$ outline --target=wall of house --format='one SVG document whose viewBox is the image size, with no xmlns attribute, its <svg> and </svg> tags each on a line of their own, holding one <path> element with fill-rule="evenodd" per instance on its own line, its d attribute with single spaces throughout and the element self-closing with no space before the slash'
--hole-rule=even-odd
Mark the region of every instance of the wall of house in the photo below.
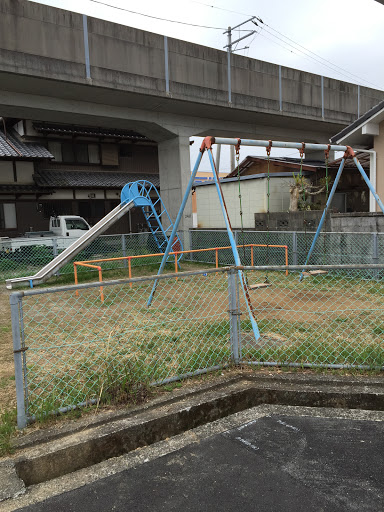
<svg viewBox="0 0 384 512">
<path fill-rule="evenodd" d="M 116 207 L 119 201 L 113 200 L 83 200 L 81 201 L 70 199 L 68 194 L 65 199 L 55 200 L 51 197 L 48 199 L 39 198 L 39 200 L 26 198 L 15 202 L 16 210 L 17 228 L 10 230 L 0 230 L 0 236 L 7 236 L 14 237 L 19 236 L 29 231 L 45 231 L 49 229 L 49 216 L 56 214 L 81 215 L 91 224 L 93 224 L 100 219 L 89 216 L 98 213 L 100 218 Z M 135 232 L 143 228 L 145 222 L 140 209 L 136 208 L 130 212 L 114 224 L 105 234 L 115 234 Z"/>
<path fill-rule="evenodd" d="M 16 161 L 16 169 L 17 183 L 20 184 L 29 184 L 33 183 L 33 179 L 32 177 L 34 170 L 34 166 L 33 162 L 27 161 Z"/>
<path fill-rule="evenodd" d="M 260 179 L 246 180 L 242 180 L 241 185 L 243 220 L 243 224 L 244 228 L 255 228 L 255 213 L 263 213 L 267 212 L 267 193 L 268 181 L 265 177 Z M 225 223 L 223 217 L 217 192 L 215 185 L 205 185 L 196 187 L 197 219 L 199 228 L 225 228 Z M 278 212 L 288 210 L 290 197 L 289 190 L 290 178 L 274 178 L 270 180 L 270 212 Z M 222 188 L 228 212 L 231 222 L 233 228 L 241 228 L 238 181 L 222 183 Z"/>
<path fill-rule="evenodd" d="M 359 171 L 355 168 L 345 168 L 342 174 L 337 187 L 335 195 L 335 199 L 332 203 L 331 207 L 334 213 L 369 212 L 369 190 Z M 324 209 L 326 202 L 326 191 L 313 197 L 313 202 L 318 203 L 320 209 Z M 324 183 L 325 175 L 325 170 L 319 170 L 312 181 L 316 186 Z M 337 174 L 337 169 L 333 168 L 328 171 L 331 187 Z M 345 208 L 340 208 L 343 203 Z M 367 173 L 369 176 L 369 169 Z"/>
<path fill-rule="evenodd" d="M 14 166 L 12 161 L 0 161 L 0 184 L 11 184 L 15 183 L 20 184 L 33 184 L 33 180 L 32 176 L 34 171 L 34 166 L 33 162 L 27 161 L 15 161 L 16 178 L 15 182 Z"/>
<path fill-rule="evenodd" d="M 380 198 L 383 199 L 384 197 L 384 121 L 379 124 L 379 135 L 374 137 L 374 145 L 373 149 L 375 150 L 377 155 L 376 178 L 376 190 Z M 376 205 L 376 211 L 381 211 L 377 204 Z"/>
<path fill-rule="evenodd" d="M 1 183 L 13 183 L 14 181 L 13 165 L 11 161 L 0 161 L 0 177 Z"/>
</svg>

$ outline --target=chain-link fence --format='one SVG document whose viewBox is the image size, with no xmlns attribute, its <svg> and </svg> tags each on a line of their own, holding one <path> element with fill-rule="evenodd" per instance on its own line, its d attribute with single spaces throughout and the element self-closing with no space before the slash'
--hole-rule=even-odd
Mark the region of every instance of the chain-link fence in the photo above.
<svg viewBox="0 0 384 512">
<path fill-rule="evenodd" d="M 333 265 L 360 264 L 384 264 L 384 233 L 356 233 L 322 232 L 319 237 L 309 263 L 314 265 L 329 264 Z M 258 231 L 241 231 L 235 230 L 235 239 L 238 245 L 247 244 L 284 245 L 288 246 L 289 265 L 295 265 L 304 264 L 315 234 L 314 232 Z M 191 247 L 195 248 L 214 247 L 221 247 L 229 245 L 229 239 L 226 231 L 208 230 L 191 230 L 189 234 Z M 284 264 L 284 251 L 278 248 L 268 247 L 258 247 L 254 252 L 254 265 L 279 265 Z M 220 264 L 233 264 L 233 259 L 231 251 L 225 254 L 220 252 Z M 239 247 L 239 253 L 243 264 L 251 264 L 251 254 L 248 248 L 245 253 Z M 212 256 L 205 256 L 207 262 L 214 263 Z M 204 259 L 200 255 L 194 259 Z"/>
<path fill-rule="evenodd" d="M 147 302 L 156 277 L 135 278 L 130 280 L 104 282 L 104 302 L 100 297 L 97 283 L 12 293 L 11 298 L 12 325 L 14 343 L 19 427 L 24 426 L 31 418 L 76 405 L 111 399 L 129 394 L 138 383 L 161 383 L 234 363 L 269 365 L 380 368 L 384 367 L 384 283 L 375 278 L 384 267 L 380 266 L 327 267 L 324 274 L 309 274 L 300 282 L 300 267 L 291 267 L 287 277 L 282 267 L 251 267 L 245 271 L 252 307 L 261 337 L 256 336 L 249 317 L 237 270 L 226 267 L 161 276 L 152 305 L 147 308 Z"/>
<path fill-rule="evenodd" d="M 32 275 L 37 272 L 76 240 L 72 238 L 55 238 L 42 237 L 26 239 L 9 239 L 0 243 L 0 276 L 2 280 Z M 102 235 L 93 241 L 75 257 L 59 270 L 58 275 L 73 274 L 73 262 L 129 256 L 145 255 L 159 252 L 153 234 L 144 232 L 118 235 Z M 103 263 L 103 269 L 108 270 L 119 268 L 127 268 L 127 261 L 111 261 Z M 161 259 L 155 256 L 150 260 L 132 260 L 132 264 L 137 266 L 145 264 L 158 263 Z M 92 270 L 82 268 L 80 272 L 92 272 Z"/>
<path fill-rule="evenodd" d="M 288 261 L 290 265 L 299 265 L 304 263 L 314 236 L 314 232 L 283 232 L 241 231 L 235 230 L 235 238 L 238 245 L 249 244 L 267 245 L 269 247 L 239 248 L 240 257 L 243 264 L 252 265 L 278 265 L 285 264 L 285 249 L 272 245 L 283 245 L 288 247 Z M 309 263 L 314 265 L 325 264 L 339 265 L 352 264 L 384 264 L 384 233 L 330 233 L 321 233 Z M 0 276 L 2 280 L 31 275 L 38 271 L 69 245 L 73 239 L 43 238 L 19 240 L 13 242 L 5 241 L 0 247 Z M 132 256 L 156 254 L 159 250 L 151 233 L 133 233 L 120 235 L 103 235 L 97 238 L 59 271 L 61 275 L 73 275 L 73 262 L 78 261 L 118 258 Z M 227 231 L 209 230 L 192 230 L 179 235 L 185 247 L 193 250 L 230 246 Z M 185 254 L 182 261 L 199 262 L 205 264 L 216 264 L 215 250 L 192 254 Z M 128 260 L 113 260 L 99 263 L 103 271 L 128 268 Z M 234 260 L 231 248 L 218 251 L 217 259 L 219 265 L 234 265 Z M 159 265 L 161 257 L 132 258 L 130 265 L 137 266 Z M 92 273 L 96 270 L 79 266 L 79 273 Z"/>
</svg>

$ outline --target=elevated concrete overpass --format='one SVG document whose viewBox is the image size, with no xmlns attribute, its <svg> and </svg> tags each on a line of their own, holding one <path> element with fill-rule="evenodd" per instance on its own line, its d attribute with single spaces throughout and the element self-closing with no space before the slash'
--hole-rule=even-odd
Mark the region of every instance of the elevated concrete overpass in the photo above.
<svg viewBox="0 0 384 512">
<path fill-rule="evenodd" d="M 141 132 L 159 143 L 159 161 L 162 198 L 170 207 L 171 215 L 175 217 L 190 172 L 189 159 L 189 137 L 210 135 L 324 142 L 384 98 L 384 92 L 233 54 L 231 69 L 231 103 L 228 89 L 226 52 L 214 49 L 23 0 L 0 0 L 0 115 L 14 117 L 131 129 Z M 187 208 L 184 228 L 191 223 L 191 209 Z"/>
</svg>

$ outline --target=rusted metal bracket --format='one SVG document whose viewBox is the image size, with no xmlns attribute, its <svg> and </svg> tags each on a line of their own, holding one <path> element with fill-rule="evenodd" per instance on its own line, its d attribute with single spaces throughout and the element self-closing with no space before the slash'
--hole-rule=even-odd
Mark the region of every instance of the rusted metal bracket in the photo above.
<svg viewBox="0 0 384 512">
<path fill-rule="evenodd" d="M 355 154 L 353 150 L 350 146 L 347 146 L 347 150 L 345 151 L 344 156 L 345 159 L 350 158 L 354 158 L 355 156 Z"/>
<path fill-rule="evenodd" d="M 215 143 L 215 138 L 210 136 L 208 136 L 203 139 L 200 149 L 200 152 L 203 153 L 207 149 L 211 149 L 213 144 Z"/>
<path fill-rule="evenodd" d="M 17 350 L 14 350 L 13 353 L 20 353 L 25 352 L 30 348 L 28 347 L 23 347 Z"/>
</svg>

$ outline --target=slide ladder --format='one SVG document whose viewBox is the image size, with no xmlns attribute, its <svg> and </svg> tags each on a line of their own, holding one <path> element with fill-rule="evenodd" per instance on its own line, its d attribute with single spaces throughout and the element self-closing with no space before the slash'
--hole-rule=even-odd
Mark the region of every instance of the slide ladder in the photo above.
<svg viewBox="0 0 384 512">
<path fill-rule="evenodd" d="M 140 181 L 131 182 L 125 185 L 121 193 L 121 203 L 132 202 L 141 209 L 149 229 L 153 236 L 156 244 L 160 253 L 164 253 L 169 241 L 169 236 L 172 232 L 173 224 L 162 200 L 155 186 L 151 183 L 145 180 L 138 180 Z M 183 251 L 183 246 L 178 234 L 176 232 L 171 247 L 171 251 Z M 170 256 L 167 261 L 174 261 L 174 257 Z M 178 260 L 179 262 L 183 255 L 179 255 Z M 165 228 L 163 224 L 166 221 L 167 227 Z"/>
</svg>

